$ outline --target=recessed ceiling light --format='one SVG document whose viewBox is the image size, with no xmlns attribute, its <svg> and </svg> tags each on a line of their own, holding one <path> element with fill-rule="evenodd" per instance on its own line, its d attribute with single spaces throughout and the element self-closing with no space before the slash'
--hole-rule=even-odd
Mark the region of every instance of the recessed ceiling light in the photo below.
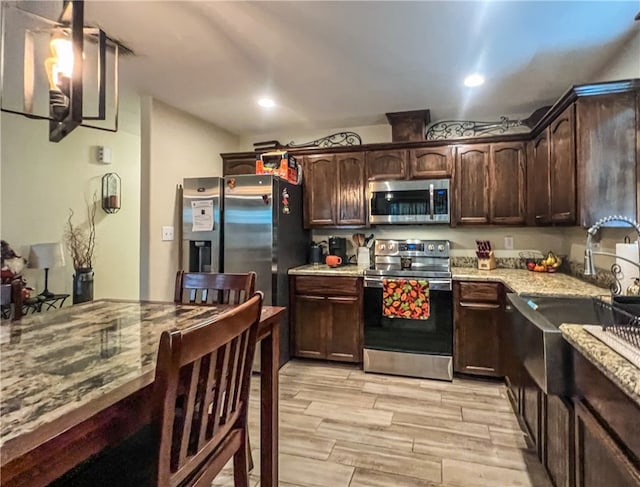
<svg viewBox="0 0 640 487">
<path fill-rule="evenodd" d="M 473 73 L 475 74 L 468 75 L 464 80 L 464 85 L 468 87 L 475 87 L 479 86 L 483 84 L 485 80 L 484 76 L 480 75 L 481 74 Z"/>
<path fill-rule="evenodd" d="M 271 108 L 275 106 L 275 102 L 273 99 L 269 98 L 260 98 L 257 102 L 259 106 L 266 108 Z"/>
</svg>

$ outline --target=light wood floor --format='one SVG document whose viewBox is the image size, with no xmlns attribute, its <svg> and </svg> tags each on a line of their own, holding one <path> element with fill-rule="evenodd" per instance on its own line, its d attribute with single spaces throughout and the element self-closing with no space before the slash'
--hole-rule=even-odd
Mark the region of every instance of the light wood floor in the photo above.
<svg viewBox="0 0 640 487">
<path fill-rule="evenodd" d="M 503 385 L 490 382 L 455 379 L 453 383 L 364 373 L 354 367 L 311 362 L 291 361 L 280 370 L 280 487 L 415 487 L 419 486 L 514 487 L 519 486 L 552 487 L 534 452 L 527 449 L 525 438 L 512 411 Z M 258 461 L 259 379 L 254 375 L 251 394 L 250 424 L 254 461 Z M 233 486 L 230 464 L 214 482 L 214 486 Z M 251 487 L 259 485 L 259 464 L 251 475 Z"/>
</svg>

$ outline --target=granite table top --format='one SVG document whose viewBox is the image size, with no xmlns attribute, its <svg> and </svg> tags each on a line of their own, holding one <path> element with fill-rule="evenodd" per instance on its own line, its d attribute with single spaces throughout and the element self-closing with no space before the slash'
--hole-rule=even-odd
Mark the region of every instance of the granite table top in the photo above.
<svg viewBox="0 0 640 487">
<path fill-rule="evenodd" d="M 589 333 L 580 324 L 561 324 L 560 329 L 564 338 L 572 345 L 588 360 L 593 364 L 607 377 L 620 388 L 633 400 L 640 406 L 640 369 L 625 358 L 617 353 L 607 345 Z"/>
<path fill-rule="evenodd" d="M 117 395 L 126 388 L 128 396 L 132 382 L 137 390 L 153 382 L 160 334 L 165 330 L 180 329 L 212 321 L 231 306 L 199 306 L 164 303 L 100 300 L 45 313 L 29 315 L 17 322 L 3 321 L 0 325 L 0 448 L 14 439 L 60 419 L 68 412 L 83 408 L 102 396 L 113 393 L 114 403 L 123 398 Z M 262 321 L 278 312 L 281 308 L 263 307 Z M 2 458 L 3 465 L 9 459 Z"/>
</svg>

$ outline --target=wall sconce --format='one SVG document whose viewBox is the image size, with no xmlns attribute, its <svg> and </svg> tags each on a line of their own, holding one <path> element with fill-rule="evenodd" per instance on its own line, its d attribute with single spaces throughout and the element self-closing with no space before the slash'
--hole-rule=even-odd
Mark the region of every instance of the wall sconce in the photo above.
<svg viewBox="0 0 640 487">
<path fill-rule="evenodd" d="M 115 132 L 117 128 L 118 104 L 118 57 L 121 45 L 110 39 L 101 29 L 84 27 L 84 0 L 64 0 L 62 13 L 56 22 L 3 1 L 2 6 L 2 23 L 1 110 L 30 118 L 49 121 L 49 141 L 58 142 L 79 125 Z M 22 4 L 28 7 L 29 1 Z"/>
<path fill-rule="evenodd" d="M 121 207 L 121 180 L 117 173 L 106 173 L 102 178 L 102 208 L 107 213 L 115 213 L 119 211 Z"/>
</svg>

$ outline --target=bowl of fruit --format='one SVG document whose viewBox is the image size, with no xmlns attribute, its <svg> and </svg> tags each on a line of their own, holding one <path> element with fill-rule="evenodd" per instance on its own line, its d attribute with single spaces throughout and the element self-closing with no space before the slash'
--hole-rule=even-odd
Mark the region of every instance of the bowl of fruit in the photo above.
<svg viewBox="0 0 640 487">
<path fill-rule="evenodd" d="M 557 272 L 562 263 L 562 259 L 550 251 L 545 258 L 541 259 L 533 260 L 528 260 L 527 264 L 527 268 L 531 271 L 536 272 L 546 272 L 550 273 Z"/>
</svg>

